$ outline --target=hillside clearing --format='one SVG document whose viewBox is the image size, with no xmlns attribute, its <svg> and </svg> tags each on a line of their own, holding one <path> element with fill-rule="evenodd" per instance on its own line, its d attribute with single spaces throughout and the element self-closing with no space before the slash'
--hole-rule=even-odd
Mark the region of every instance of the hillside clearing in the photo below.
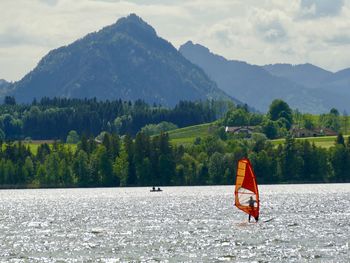
<svg viewBox="0 0 350 263">
<path fill-rule="evenodd" d="M 168 132 L 171 142 L 177 144 L 189 144 L 194 142 L 197 137 L 201 137 L 202 138 L 214 133 L 217 129 L 215 122 L 213 123 L 208 123 L 197 125 L 187 127 L 174 130 Z"/>
<path fill-rule="evenodd" d="M 319 137 L 310 137 L 300 138 L 296 138 L 296 140 L 307 140 L 311 143 L 314 143 L 316 146 L 324 148 L 329 148 L 335 145 L 336 137 L 337 136 L 323 136 Z M 279 139 L 271 140 L 272 143 L 277 146 L 277 145 L 282 144 L 284 143 L 285 139 L 283 138 L 284 139 Z M 345 141 L 349 136 L 350 135 L 345 135 L 344 137 Z"/>
</svg>

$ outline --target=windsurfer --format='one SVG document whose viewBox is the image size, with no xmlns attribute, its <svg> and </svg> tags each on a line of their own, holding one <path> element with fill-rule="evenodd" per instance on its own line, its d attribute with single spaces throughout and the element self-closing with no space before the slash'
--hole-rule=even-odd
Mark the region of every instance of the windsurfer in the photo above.
<svg viewBox="0 0 350 263">
<path fill-rule="evenodd" d="M 252 198 L 254 197 L 250 196 L 250 199 L 248 201 L 249 206 L 251 210 L 254 210 L 254 206 L 257 201 Z M 251 214 L 249 214 L 249 218 L 248 219 L 250 223 L 251 215 Z M 258 221 L 258 217 L 259 216 L 255 217 L 256 222 Z"/>
</svg>

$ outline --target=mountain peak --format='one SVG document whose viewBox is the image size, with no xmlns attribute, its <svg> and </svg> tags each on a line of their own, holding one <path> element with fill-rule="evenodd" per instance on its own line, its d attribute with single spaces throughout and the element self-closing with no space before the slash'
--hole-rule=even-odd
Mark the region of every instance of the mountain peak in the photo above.
<svg viewBox="0 0 350 263">
<path fill-rule="evenodd" d="M 134 33 L 135 31 L 140 34 L 140 30 L 156 36 L 156 32 L 154 28 L 146 22 L 140 17 L 133 13 L 125 17 L 121 17 L 123 18 L 118 19 L 116 23 L 112 25 L 107 27 L 107 28 L 111 28 L 120 31 L 130 34 Z"/>
<path fill-rule="evenodd" d="M 179 49 L 181 53 L 181 50 L 191 49 L 196 48 L 197 51 L 199 51 L 207 53 L 209 53 L 207 52 L 211 53 L 209 49 L 208 48 L 204 46 L 199 44 L 195 44 L 190 40 L 185 43 L 186 44 L 181 45 Z"/>
<path fill-rule="evenodd" d="M 199 68 L 186 59 L 167 41 L 157 36 L 156 31 L 134 13 L 124 18 L 120 18 L 116 23 L 105 27 L 97 32 L 92 33 L 66 46 L 53 50 L 39 62 L 38 66 L 21 80 L 13 84 L 12 95 L 16 97 L 17 101 L 27 102 L 33 98 L 50 97 L 89 98 L 94 97 L 102 99 L 120 98 L 124 100 L 133 100 L 142 99 L 146 102 L 172 106 L 182 100 L 199 100 L 220 98 L 225 99 L 231 99 L 223 91 L 219 90 L 214 82 Z"/>
</svg>

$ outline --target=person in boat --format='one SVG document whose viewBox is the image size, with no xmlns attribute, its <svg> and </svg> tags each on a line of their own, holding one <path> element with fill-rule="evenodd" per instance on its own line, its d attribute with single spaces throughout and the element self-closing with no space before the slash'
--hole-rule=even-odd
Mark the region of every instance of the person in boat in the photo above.
<svg viewBox="0 0 350 263">
<path fill-rule="evenodd" d="M 158 191 L 162 191 L 158 186 L 157 192 Z"/>
<path fill-rule="evenodd" d="M 250 196 L 250 200 L 249 198 L 248 203 L 249 206 L 253 211 L 254 207 L 254 206 L 257 201 L 252 198 L 254 197 Z M 250 223 L 251 218 L 251 214 L 249 214 L 248 220 Z M 253 218 L 256 220 L 257 223 L 258 219 L 258 217 L 259 216 Z"/>
<path fill-rule="evenodd" d="M 155 187 L 153 185 L 152 190 L 152 191 L 156 191 Z"/>
</svg>

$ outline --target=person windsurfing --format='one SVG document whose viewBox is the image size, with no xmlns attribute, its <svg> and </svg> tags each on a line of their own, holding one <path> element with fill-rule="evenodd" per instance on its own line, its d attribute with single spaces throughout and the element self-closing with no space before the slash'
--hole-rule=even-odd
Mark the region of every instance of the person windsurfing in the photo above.
<svg viewBox="0 0 350 263">
<path fill-rule="evenodd" d="M 251 217 L 254 217 L 257 223 L 259 217 L 259 212 L 260 208 L 259 201 L 259 196 L 258 187 L 255 174 L 254 174 L 252 166 L 248 158 L 243 158 L 238 161 L 235 190 L 235 205 L 236 207 L 249 215 L 248 219 L 250 223 Z"/>
<path fill-rule="evenodd" d="M 250 198 L 248 201 L 249 206 L 251 210 L 254 210 L 254 205 L 255 207 L 256 199 L 255 201 L 251 195 Z M 248 220 L 250 223 L 251 218 L 251 214 L 249 214 Z M 254 217 L 257 223 L 259 216 L 255 216 L 257 217 Z"/>
</svg>

